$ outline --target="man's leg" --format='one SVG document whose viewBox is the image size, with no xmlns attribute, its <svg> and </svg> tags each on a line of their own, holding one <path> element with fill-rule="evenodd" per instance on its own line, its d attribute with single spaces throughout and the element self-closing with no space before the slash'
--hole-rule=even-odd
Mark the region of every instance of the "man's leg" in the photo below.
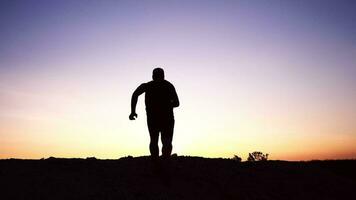
<svg viewBox="0 0 356 200">
<path fill-rule="evenodd" d="M 165 124 L 161 134 L 162 146 L 163 144 L 162 151 L 162 155 L 165 159 L 166 158 L 170 157 L 172 150 L 172 143 L 174 127 L 174 119 L 170 120 L 166 123 Z"/>
<path fill-rule="evenodd" d="M 152 120 L 148 119 L 147 121 L 149 133 L 150 135 L 150 143 L 149 147 L 152 159 L 158 159 L 159 155 L 159 149 L 158 145 L 159 131 L 157 127 L 155 125 Z"/>
</svg>

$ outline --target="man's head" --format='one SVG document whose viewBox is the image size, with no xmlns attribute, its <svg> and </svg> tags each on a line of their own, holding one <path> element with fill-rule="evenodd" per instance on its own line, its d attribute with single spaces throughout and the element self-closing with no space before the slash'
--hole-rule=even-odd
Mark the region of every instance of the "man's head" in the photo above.
<svg viewBox="0 0 356 200">
<path fill-rule="evenodd" d="M 153 71 L 152 77 L 154 81 L 160 81 L 164 80 L 164 70 L 161 68 L 155 68 Z"/>
</svg>

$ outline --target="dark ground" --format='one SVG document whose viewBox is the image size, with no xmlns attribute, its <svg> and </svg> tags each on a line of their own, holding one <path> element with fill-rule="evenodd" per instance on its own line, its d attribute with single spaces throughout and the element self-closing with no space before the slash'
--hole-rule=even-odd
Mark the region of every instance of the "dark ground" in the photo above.
<svg viewBox="0 0 356 200">
<path fill-rule="evenodd" d="M 289 200 L 296 199 L 356 199 L 356 160 L 319 161 L 301 162 L 272 161 L 253 163 L 244 162 L 240 163 L 227 159 L 213 159 L 194 157 L 173 157 L 170 164 L 170 170 L 161 170 L 164 172 L 157 172 L 147 156 L 136 158 L 122 158 L 118 160 L 70 159 L 20 160 L 14 159 L 0 160 L 0 199 L 6 200 L 19 199 L 49 200 L 62 199 L 124 199 L 239 199 L 243 200 L 262 199 L 285 199 Z M 167 162 L 164 166 L 168 166 Z"/>
</svg>

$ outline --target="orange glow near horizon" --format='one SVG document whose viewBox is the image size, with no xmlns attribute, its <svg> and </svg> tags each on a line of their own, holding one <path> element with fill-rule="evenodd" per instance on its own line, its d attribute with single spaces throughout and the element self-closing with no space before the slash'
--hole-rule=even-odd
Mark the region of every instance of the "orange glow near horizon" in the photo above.
<svg viewBox="0 0 356 200">
<path fill-rule="evenodd" d="M 176 122 L 173 152 L 182 155 L 229 158 L 236 154 L 245 159 L 249 152 L 260 151 L 270 154 L 270 159 L 291 160 L 334 159 L 355 158 L 355 148 L 356 138 L 346 130 L 339 128 L 350 126 L 352 122 L 321 114 L 308 107 L 308 114 L 303 110 L 288 110 L 281 105 L 269 103 L 267 108 L 258 106 L 268 101 L 231 104 L 230 109 L 219 109 L 211 102 L 205 102 L 211 109 L 194 105 L 199 105 L 198 101 L 191 100 L 194 106 L 184 105 L 189 97 L 185 98 L 190 92 L 188 86 L 185 91 L 180 84 L 176 84 L 182 102 L 182 106 L 175 110 Z M 53 98 L 41 99 L 47 95 L 31 96 L 22 94 L 12 94 L 13 98 L 8 105 L 12 103 L 24 109 L 6 117 L 2 116 L 1 134 L 7 133 L 6 137 L 2 136 L 0 150 L 0 158 L 32 158 L 36 159 L 50 157 L 95 157 L 105 159 L 113 159 L 129 155 L 138 156 L 149 154 L 148 147 L 149 139 L 145 121 L 145 114 L 143 96 L 139 98 L 138 109 L 139 118 L 135 121 L 128 121 L 130 95 L 132 90 L 128 90 L 125 97 L 121 99 L 117 93 L 101 94 L 100 98 L 94 93 L 83 94 L 76 97 L 72 94 L 68 99 L 60 101 L 53 100 L 63 96 L 55 92 Z M 198 94 L 195 99 L 200 99 Z M 226 106 L 230 102 L 226 101 Z"/>
</svg>

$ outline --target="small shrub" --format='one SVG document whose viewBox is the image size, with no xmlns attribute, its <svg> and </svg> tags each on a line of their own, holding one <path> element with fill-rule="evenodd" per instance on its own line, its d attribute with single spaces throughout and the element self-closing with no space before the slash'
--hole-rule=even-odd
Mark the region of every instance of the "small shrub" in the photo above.
<svg viewBox="0 0 356 200">
<path fill-rule="evenodd" d="M 261 152 L 256 151 L 252 153 L 249 153 L 249 155 L 247 159 L 247 161 L 251 162 L 262 161 L 267 161 L 268 159 L 269 154 L 264 154 Z"/>
</svg>

